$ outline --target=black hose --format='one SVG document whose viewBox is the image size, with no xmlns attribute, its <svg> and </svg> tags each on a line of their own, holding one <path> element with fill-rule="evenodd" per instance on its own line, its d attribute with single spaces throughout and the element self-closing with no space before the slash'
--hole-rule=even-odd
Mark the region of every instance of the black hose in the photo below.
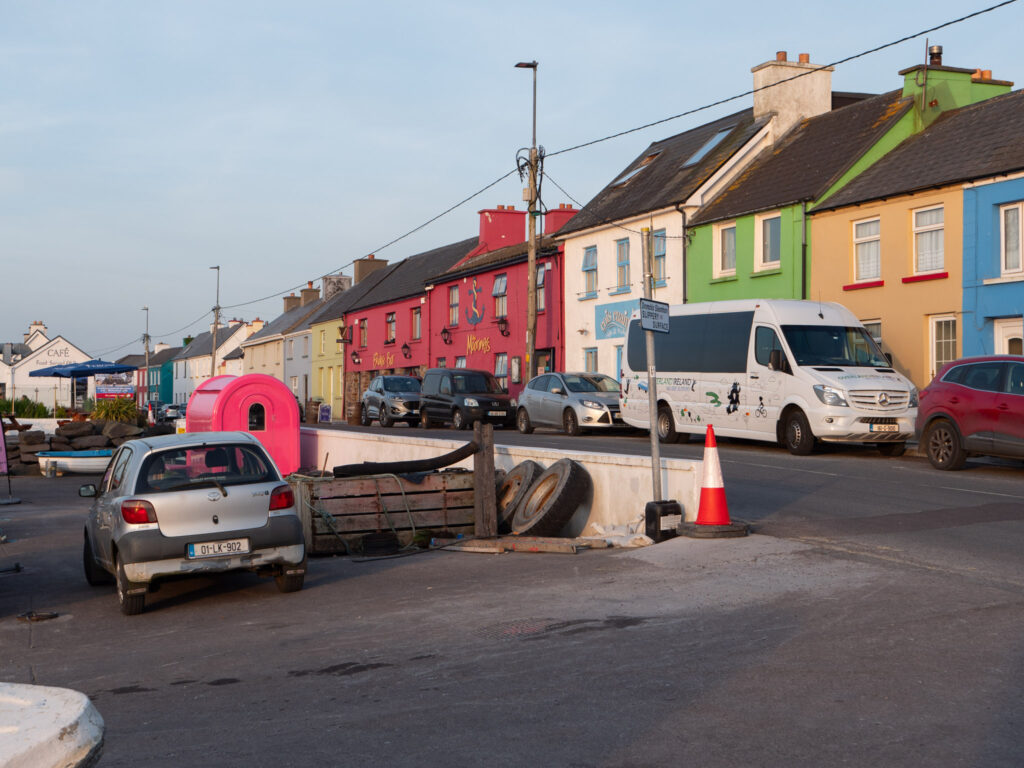
<svg viewBox="0 0 1024 768">
<path fill-rule="evenodd" d="M 455 450 L 437 457 L 425 459 L 394 462 L 368 462 L 335 466 L 333 470 L 334 477 L 339 478 L 365 475 L 388 474 L 403 474 L 436 470 L 456 463 L 474 454 L 479 450 L 479 446 L 474 440 Z"/>
</svg>

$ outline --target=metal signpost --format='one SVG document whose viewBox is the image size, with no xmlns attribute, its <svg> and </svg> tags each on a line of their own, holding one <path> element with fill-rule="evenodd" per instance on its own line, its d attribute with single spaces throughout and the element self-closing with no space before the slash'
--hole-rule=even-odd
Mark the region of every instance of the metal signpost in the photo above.
<svg viewBox="0 0 1024 768">
<path fill-rule="evenodd" d="M 642 238 L 644 275 L 643 286 L 644 297 L 640 301 L 640 312 L 641 326 L 645 334 L 649 406 L 649 415 L 654 501 L 659 502 L 663 500 L 660 466 L 660 450 L 657 423 L 657 402 L 658 404 L 655 352 L 655 333 L 669 333 L 669 304 L 652 300 L 653 284 L 654 279 L 652 262 L 651 231 L 644 227 Z"/>
</svg>

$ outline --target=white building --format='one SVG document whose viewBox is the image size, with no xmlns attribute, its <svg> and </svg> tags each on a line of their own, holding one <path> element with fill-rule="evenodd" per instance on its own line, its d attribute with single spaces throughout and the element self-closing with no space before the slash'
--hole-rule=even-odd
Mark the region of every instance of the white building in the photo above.
<svg viewBox="0 0 1024 768">
<path fill-rule="evenodd" d="M 71 407 L 72 380 L 66 378 L 50 377 L 31 377 L 29 373 L 39 369 L 62 364 L 84 362 L 93 358 L 60 335 L 49 339 L 45 324 L 40 321 L 33 321 L 23 336 L 23 342 L 5 342 L 0 345 L 0 397 L 7 399 L 17 399 L 23 396 L 52 408 L 56 406 Z M 88 378 L 88 384 L 77 392 L 80 398 L 94 396 L 94 379 Z"/>
<path fill-rule="evenodd" d="M 211 376 L 213 338 L 212 329 L 195 337 L 174 359 L 173 402 L 177 404 L 187 403 L 196 387 Z M 223 375 L 229 373 L 237 374 L 241 373 L 240 359 L 234 355 L 230 361 L 224 360 L 228 355 L 239 347 L 242 341 L 262 328 L 263 322 L 258 320 L 251 323 L 236 319 L 217 329 L 217 342 L 215 375 Z"/>
<path fill-rule="evenodd" d="M 776 59 L 754 67 L 754 106 L 650 145 L 554 236 L 564 242 L 565 369 L 599 371 L 618 378 L 628 318 L 643 296 L 643 231 L 652 231 L 653 299 L 671 304 L 687 302 L 687 239 L 683 236 L 689 219 L 734 180 L 764 150 L 772 146 L 803 119 L 832 109 L 831 69 L 810 64 L 805 53 L 798 62 L 787 61 L 785 52 L 779 52 Z"/>
</svg>

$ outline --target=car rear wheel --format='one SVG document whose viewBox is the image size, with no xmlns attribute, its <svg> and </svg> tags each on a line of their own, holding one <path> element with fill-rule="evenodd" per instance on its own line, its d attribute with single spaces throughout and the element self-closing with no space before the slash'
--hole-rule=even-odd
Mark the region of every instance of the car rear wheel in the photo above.
<svg viewBox="0 0 1024 768">
<path fill-rule="evenodd" d="M 118 553 L 116 560 L 116 577 L 117 593 L 121 611 L 124 615 L 138 615 L 144 610 L 146 584 L 128 581 L 121 558 Z"/>
<path fill-rule="evenodd" d="M 517 410 L 516 425 L 519 431 L 523 434 L 531 434 L 534 430 L 534 428 L 529 417 L 529 415 L 525 408 L 521 407 Z"/>
<path fill-rule="evenodd" d="M 962 445 L 959 433 L 955 426 L 950 422 L 944 419 L 939 419 L 931 424 L 928 429 L 925 444 L 928 458 L 933 467 L 942 470 L 957 470 L 962 468 L 966 461 L 966 453 Z"/>
<path fill-rule="evenodd" d="M 574 410 L 568 407 L 563 414 L 563 427 L 566 434 L 572 436 L 580 435 L 582 431 L 579 424 L 578 418 Z"/>
<path fill-rule="evenodd" d="M 113 577 L 96 562 L 87 533 L 84 537 L 83 564 L 87 583 L 93 586 L 109 584 L 113 581 Z"/>
<path fill-rule="evenodd" d="M 275 575 L 275 582 L 280 592 L 284 593 L 288 593 L 300 591 L 303 587 L 307 561 L 305 557 L 304 560 L 297 566 L 283 566 L 281 572 Z"/>
</svg>

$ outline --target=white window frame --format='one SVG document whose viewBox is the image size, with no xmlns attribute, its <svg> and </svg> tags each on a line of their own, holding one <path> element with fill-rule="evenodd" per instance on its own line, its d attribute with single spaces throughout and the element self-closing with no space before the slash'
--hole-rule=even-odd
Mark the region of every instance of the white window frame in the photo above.
<svg viewBox="0 0 1024 768">
<path fill-rule="evenodd" d="M 1016 202 L 1011 204 L 1002 205 L 999 210 L 1000 234 L 999 252 L 1000 256 L 1000 275 L 1004 277 L 1018 276 L 1024 274 L 1024 202 Z M 1005 221 L 1007 210 L 1016 209 L 1017 213 L 1017 255 L 1018 265 L 1013 268 L 1007 268 L 1006 239 L 1007 235 Z"/>
<path fill-rule="evenodd" d="M 385 315 L 385 344 L 395 343 L 397 331 L 397 321 L 395 312 L 390 312 Z"/>
<path fill-rule="evenodd" d="M 616 265 L 616 286 L 611 293 L 625 293 L 631 291 L 630 262 L 630 243 L 629 238 L 623 238 L 615 241 Z"/>
<path fill-rule="evenodd" d="M 929 380 L 934 377 L 942 365 L 958 358 L 957 346 L 959 330 L 957 326 L 956 316 L 952 314 L 929 316 L 929 360 L 931 367 L 931 373 Z M 939 323 L 953 322 L 952 349 L 949 353 L 948 359 L 941 360 L 936 348 L 939 342 L 937 336 L 937 328 Z"/>
<path fill-rule="evenodd" d="M 598 347 L 588 347 L 583 349 L 583 370 L 589 373 L 598 373 Z"/>
<path fill-rule="evenodd" d="M 881 227 L 880 216 L 873 216 L 868 218 L 858 220 L 851 222 L 851 234 L 853 246 L 853 270 L 854 282 L 873 282 L 882 279 Z M 859 274 L 858 246 L 863 244 L 878 241 L 878 271 L 876 276 L 863 276 Z M 879 233 L 864 237 L 857 237 L 857 225 L 867 224 L 873 222 L 879 222 Z"/>
<path fill-rule="evenodd" d="M 422 311 L 419 306 L 411 308 L 411 339 L 416 340 L 421 339 L 421 333 Z"/>
<path fill-rule="evenodd" d="M 448 325 L 454 327 L 459 325 L 459 289 L 458 285 L 451 285 L 448 290 Z"/>
<path fill-rule="evenodd" d="M 782 220 L 781 211 L 774 211 L 755 215 L 754 254 L 754 272 L 781 269 L 782 245 Z M 765 261 L 764 244 L 764 224 L 776 218 L 779 222 L 779 251 L 777 260 L 769 262 Z"/>
<path fill-rule="evenodd" d="M 945 243 L 944 238 L 944 205 L 940 204 L 911 209 L 911 218 L 913 253 L 913 266 L 914 274 L 933 274 L 945 271 L 944 247 Z M 918 248 L 918 235 L 937 230 L 943 232 L 942 243 L 942 262 L 940 266 L 927 269 L 919 269 Z M 917 226 L 917 214 L 938 210 L 943 211 L 943 221 L 937 224 Z"/>
<path fill-rule="evenodd" d="M 712 270 L 713 278 L 731 277 L 736 275 L 736 269 L 735 262 L 737 246 L 736 231 L 736 222 L 734 221 L 716 223 L 713 227 L 713 259 Z M 723 268 L 722 263 L 723 254 L 721 245 L 723 232 L 730 229 L 733 229 L 734 257 L 734 263 L 731 269 Z"/>
</svg>

